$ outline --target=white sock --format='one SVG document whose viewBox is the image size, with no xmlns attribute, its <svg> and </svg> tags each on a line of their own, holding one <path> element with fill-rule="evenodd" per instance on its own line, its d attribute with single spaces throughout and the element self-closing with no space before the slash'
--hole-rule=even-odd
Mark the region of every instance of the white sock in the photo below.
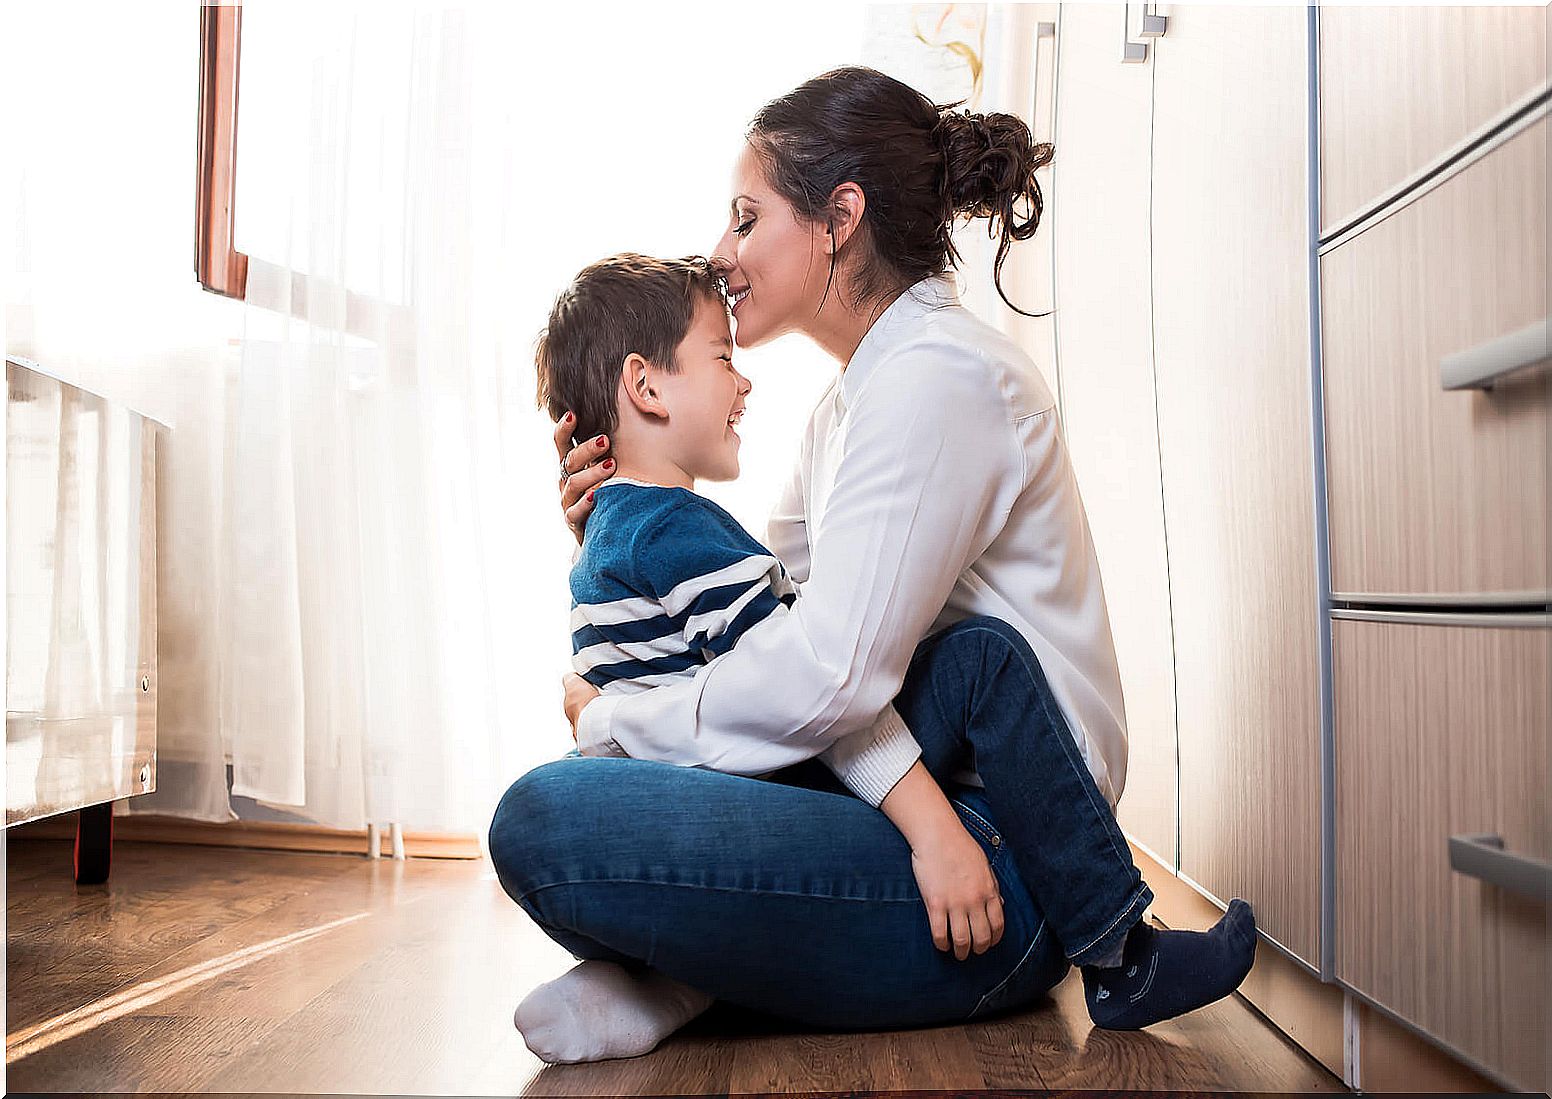
<svg viewBox="0 0 1552 1099">
<path fill-rule="evenodd" d="M 521 1002 L 514 1013 L 514 1022 L 529 1049 L 547 1063 L 570 1063 L 641 1056 L 713 1004 L 714 997 L 651 970 L 637 978 L 612 961 L 585 960 L 559 978 L 538 987 Z"/>
</svg>

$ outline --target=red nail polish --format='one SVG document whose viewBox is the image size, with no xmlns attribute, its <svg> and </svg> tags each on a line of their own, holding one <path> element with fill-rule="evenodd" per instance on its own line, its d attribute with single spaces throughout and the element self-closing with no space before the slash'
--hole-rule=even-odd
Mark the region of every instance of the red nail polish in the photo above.
<svg viewBox="0 0 1552 1099">
<path fill-rule="evenodd" d="M 567 412 L 565 416 L 565 423 L 569 424 L 574 421 L 574 416 L 572 412 Z"/>
<path fill-rule="evenodd" d="M 588 502 L 592 502 L 594 498 L 594 491 L 589 491 L 587 498 Z"/>
<path fill-rule="evenodd" d="M 604 448 L 606 444 L 606 439 L 603 437 L 601 437 L 596 440 L 596 445 L 600 448 Z"/>
<path fill-rule="evenodd" d="M 614 466 L 614 460 L 612 459 L 607 459 L 602 463 L 604 470 L 612 470 Z"/>
</svg>

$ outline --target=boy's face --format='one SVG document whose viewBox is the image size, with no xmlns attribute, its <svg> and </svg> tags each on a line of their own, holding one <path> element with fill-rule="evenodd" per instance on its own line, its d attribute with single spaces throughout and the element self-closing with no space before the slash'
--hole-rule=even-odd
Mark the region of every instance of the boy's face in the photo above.
<svg viewBox="0 0 1552 1099">
<path fill-rule="evenodd" d="M 727 482 L 738 477 L 740 439 L 733 426 L 741 417 L 752 384 L 732 366 L 733 345 L 727 313 L 722 304 L 703 299 L 697 303 L 693 321 L 675 351 L 679 374 L 660 374 L 657 379 L 661 398 L 670 411 L 665 440 L 666 455 L 691 478 Z"/>
</svg>

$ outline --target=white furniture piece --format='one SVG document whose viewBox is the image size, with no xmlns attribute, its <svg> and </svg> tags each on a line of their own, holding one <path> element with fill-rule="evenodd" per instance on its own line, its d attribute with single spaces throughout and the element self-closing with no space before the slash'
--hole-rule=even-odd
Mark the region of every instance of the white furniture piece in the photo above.
<svg viewBox="0 0 1552 1099">
<path fill-rule="evenodd" d="M 83 810 L 75 855 L 78 881 L 101 881 L 107 874 L 112 802 L 155 789 L 157 689 L 156 616 L 156 497 L 157 441 L 163 425 L 47 373 L 36 363 L 8 357 L 6 418 L 7 540 L 6 826 L 74 810 Z"/>
</svg>

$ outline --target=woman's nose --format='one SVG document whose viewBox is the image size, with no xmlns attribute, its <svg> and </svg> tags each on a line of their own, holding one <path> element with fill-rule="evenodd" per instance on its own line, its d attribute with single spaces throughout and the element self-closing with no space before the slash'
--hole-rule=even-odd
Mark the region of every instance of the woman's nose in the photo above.
<svg viewBox="0 0 1552 1099">
<path fill-rule="evenodd" d="M 727 276 L 734 268 L 736 264 L 732 257 L 731 229 L 717 243 L 709 258 L 710 265 L 718 275 Z"/>
<path fill-rule="evenodd" d="M 747 397 L 752 391 L 752 381 L 748 378 L 735 370 L 742 384 L 741 395 Z"/>
</svg>

